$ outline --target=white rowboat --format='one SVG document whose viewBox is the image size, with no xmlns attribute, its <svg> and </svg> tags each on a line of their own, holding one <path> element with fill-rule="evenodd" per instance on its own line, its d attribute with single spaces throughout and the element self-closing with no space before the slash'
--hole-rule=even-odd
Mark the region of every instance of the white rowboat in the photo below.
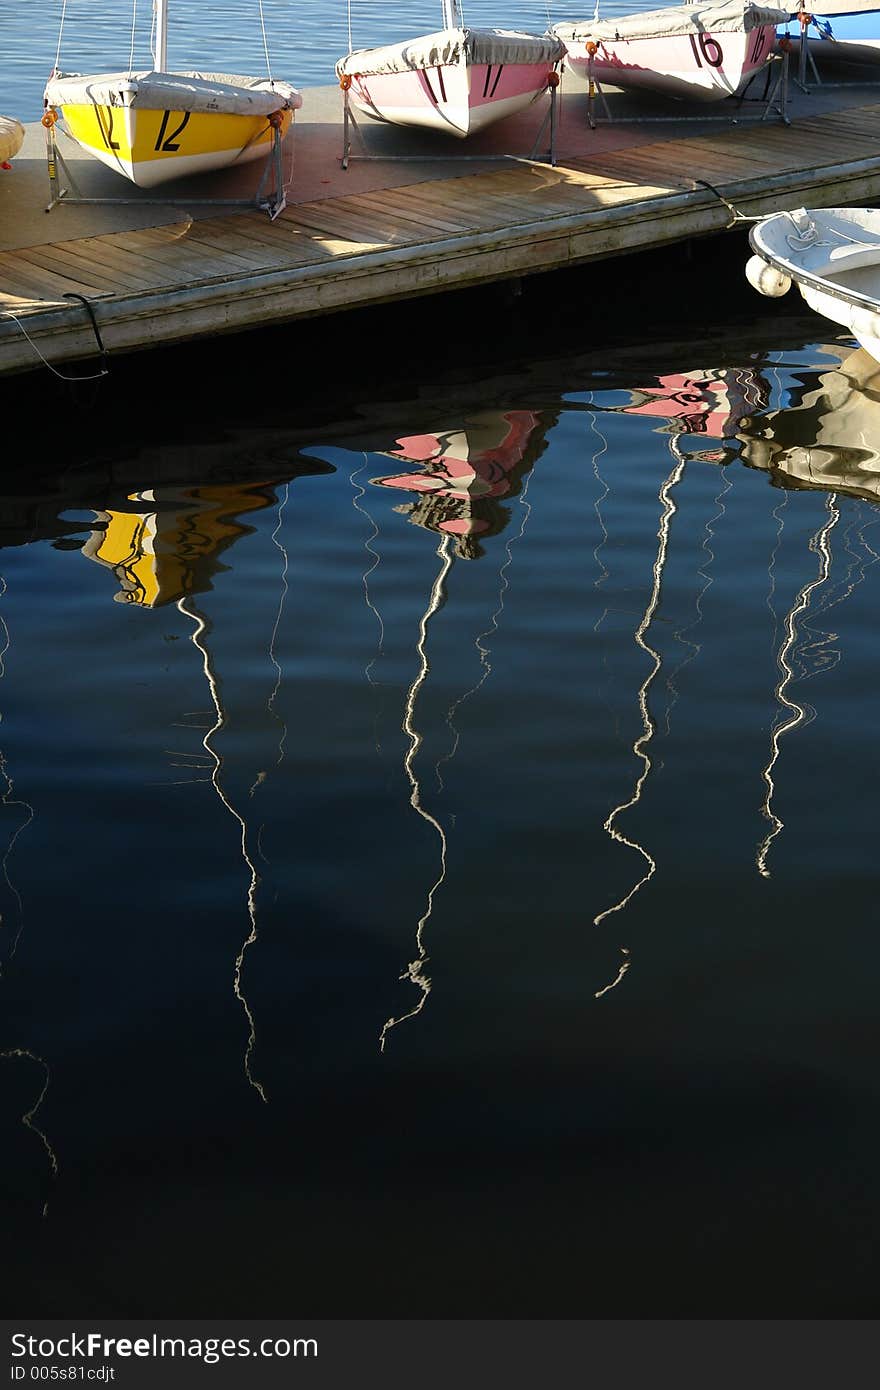
<svg viewBox="0 0 880 1390">
<path fill-rule="evenodd" d="M 748 235 L 753 254 L 746 266 L 746 276 L 754 288 L 768 297 L 780 297 L 795 283 L 807 305 L 851 334 L 876 361 L 880 361 L 880 211 L 866 208 L 836 208 L 811 210 L 803 209 L 775 214 L 755 224 Z"/>
</svg>

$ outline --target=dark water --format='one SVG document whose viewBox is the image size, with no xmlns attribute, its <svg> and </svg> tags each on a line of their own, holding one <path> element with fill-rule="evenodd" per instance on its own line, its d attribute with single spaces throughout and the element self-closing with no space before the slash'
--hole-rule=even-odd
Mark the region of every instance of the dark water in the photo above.
<svg viewBox="0 0 880 1390">
<path fill-rule="evenodd" d="M 880 392 L 852 343 L 823 341 L 823 323 L 740 291 L 742 248 L 729 239 L 690 261 L 639 260 L 607 273 L 530 280 L 518 299 L 496 290 L 114 364 L 109 382 L 68 388 L 44 376 L 17 383 L 17 409 L 57 427 L 6 462 L 0 520 L 0 723 L 2 970 L 0 1125 L 7 1316 L 870 1316 L 876 1312 L 878 1193 L 875 687 L 878 679 Z M 718 314 L 710 326 L 694 322 L 695 288 L 710 284 Z M 370 340 L 376 349 L 354 365 L 345 343 Z M 650 323 L 636 311 L 648 285 L 655 296 Z"/>
</svg>

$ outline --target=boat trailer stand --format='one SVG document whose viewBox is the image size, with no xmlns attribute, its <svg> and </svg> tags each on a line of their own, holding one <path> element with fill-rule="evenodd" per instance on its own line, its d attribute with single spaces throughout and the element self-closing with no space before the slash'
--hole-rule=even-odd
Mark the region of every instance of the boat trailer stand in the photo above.
<svg viewBox="0 0 880 1390">
<path fill-rule="evenodd" d="M 755 72 L 767 71 L 768 81 L 760 113 L 741 114 L 744 94 L 739 97 L 736 115 L 725 115 L 621 116 L 617 118 L 621 124 L 631 125 L 663 123 L 680 124 L 714 122 L 723 122 L 731 125 L 766 121 L 771 113 L 776 113 L 785 125 L 790 125 L 789 108 L 789 53 L 785 51 L 779 54 L 772 54 L 763 68 Z M 606 95 L 593 70 L 592 54 L 587 62 L 587 119 L 591 130 L 595 130 L 598 120 L 613 122 Z M 597 96 L 601 100 L 604 116 L 596 117 L 595 110 Z M 779 68 L 771 84 L 770 74 L 773 67 Z"/>
<path fill-rule="evenodd" d="M 557 98 L 558 74 L 554 71 L 547 85 L 549 104 L 529 155 L 519 155 L 512 153 L 479 155 L 451 153 L 447 155 L 416 155 L 374 154 L 367 152 L 364 135 L 351 107 L 349 90 L 350 82 L 346 85 L 341 84 L 343 95 L 343 152 L 341 158 L 341 169 L 347 170 L 351 160 L 368 160 L 382 162 L 410 162 L 414 163 L 449 162 L 472 162 L 476 163 L 509 162 L 541 163 L 556 167 Z M 545 157 L 537 153 L 549 124 L 549 148 Z M 352 152 L 351 130 L 355 132 L 361 146 L 361 153 Z"/>
<path fill-rule="evenodd" d="M 48 111 L 43 119 L 46 136 L 47 165 L 50 189 L 50 201 L 44 210 L 48 213 L 61 203 L 126 206 L 130 207 L 156 205 L 178 207 L 206 206 L 211 207 L 249 207 L 268 212 L 272 221 L 286 208 L 286 193 L 283 175 L 282 154 L 283 139 L 277 126 L 273 126 L 272 147 L 265 160 L 257 189 L 253 197 L 243 199 L 239 198 L 109 197 L 82 196 L 71 170 L 58 147 L 55 132 L 57 117 L 52 111 L 53 119 L 47 121 Z M 271 173 L 273 186 L 269 194 L 264 191 Z M 62 187 L 58 169 L 71 187 Z"/>
</svg>

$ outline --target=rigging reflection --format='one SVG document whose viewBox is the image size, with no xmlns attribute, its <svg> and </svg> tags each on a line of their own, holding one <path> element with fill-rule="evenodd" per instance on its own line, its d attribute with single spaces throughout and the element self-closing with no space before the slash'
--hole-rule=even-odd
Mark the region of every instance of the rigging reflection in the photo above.
<svg viewBox="0 0 880 1390">
<path fill-rule="evenodd" d="M 222 687 L 208 643 L 214 626 L 208 614 L 194 603 L 195 595 L 211 590 L 215 574 L 223 568 L 220 557 L 231 544 L 254 529 L 240 518 L 276 504 L 277 510 L 271 541 L 281 557 L 279 600 L 268 644 L 268 658 L 275 674 L 266 710 L 279 726 L 275 767 L 283 761 L 287 727 L 275 708 L 284 675 L 275 651 L 288 588 L 288 553 L 282 537 L 284 511 L 289 499 L 289 479 L 281 483 L 222 484 L 163 486 L 130 494 L 131 510 L 118 507 L 97 512 L 95 527 L 82 548 L 84 555 L 111 570 L 119 585 L 115 600 L 144 608 L 156 608 L 173 603 L 191 626 L 190 639 L 198 654 L 212 704 L 207 716 L 193 711 L 180 721 L 182 727 L 202 731 L 201 752 L 170 753 L 191 773 L 205 771 L 208 777 L 189 777 L 187 781 L 209 781 L 219 800 L 238 827 L 240 855 L 247 874 L 246 903 L 248 930 L 234 961 L 232 987 L 248 1028 L 243 1064 L 247 1082 L 264 1102 L 269 1098 L 253 1067 L 257 1022 L 242 985 L 246 954 L 258 939 L 257 900 L 260 880 L 255 857 L 262 857 L 260 828 L 256 835 L 224 784 L 224 760 L 216 741 L 228 724 L 222 697 Z M 328 466 L 304 460 L 295 473 L 330 471 Z M 250 787 L 251 799 L 267 778 L 263 770 Z"/>
<path fill-rule="evenodd" d="M 646 639 L 661 602 L 663 574 L 668 553 L 671 520 L 677 509 L 672 493 L 683 477 L 687 461 L 674 438 L 669 443 L 675 461 L 671 470 L 661 485 L 658 496 L 661 511 L 657 534 L 658 546 L 652 568 L 653 582 L 647 604 L 634 633 L 635 644 L 651 658 L 651 665 L 638 691 L 638 705 L 643 729 L 631 748 L 641 765 L 633 791 L 629 799 L 615 806 L 605 820 L 603 828 L 611 839 L 636 851 L 642 858 L 646 866 L 644 873 L 620 900 L 594 917 L 593 924 L 596 928 L 609 917 L 624 910 L 656 872 L 656 860 L 639 841 L 628 837 L 616 827 L 619 817 L 639 803 L 647 779 L 652 767 L 652 760 L 648 749 L 655 732 L 655 724 L 650 711 L 649 696 L 650 689 L 662 665 L 661 655 Z M 615 979 L 594 994 L 599 999 L 618 985 L 631 965 L 629 948 L 620 947 L 623 959 Z"/>
<path fill-rule="evenodd" d="M 34 1062 L 43 1070 L 43 1082 L 35 1100 L 21 1116 L 21 1124 L 39 1140 L 45 1152 L 50 1183 L 54 1183 L 59 1174 L 59 1165 L 56 1153 L 48 1137 L 36 1122 L 35 1118 L 47 1094 L 50 1082 L 50 1069 L 44 1059 L 27 1048 L 15 1047 L 0 1051 L 0 1060 L 22 1060 Z M 49 1204 L 49 1195 L 44 1198 L 42 1210 L 43 1217 L 48 1216 Z"/>
<path fill-rule="evenodd" d="M 427 647 L 429 624 L 447 602 L 449 575 L 456 560 L 476 560 L 487 554 L 483 542 L 505 531 L 512 513 L 501 501 L 520 497 L 522 512 L 519 533 L 506 541 L 498 571 L 498 597 L 487 626 L 474 639 L 479 665 L 478 679 L 449 705 L 445 716 L 450 735 L 450 749 L 434 763 L 437 794 L 445 790 L 441 767 L 456 755 L 460 736 L 455 720 L 463 705 L 479 691 L 491 673 L 491 639 L 498 630 L 509 585 L 514 541 L 523 537 L 530 510 L 526 497 L 531 468 L 544 448 L 549 417 L 540 411 L 512 410 L 470 410 L 451 428 L 446 424 L 428 427 L 421 433 L 398 436 L 395 447 L 373 452 L 417 466 L 418 470 L 373 477 L 373 486 L 417 493 L 419 500 L 394 508 L 411 523 L 441 536 L 436 553 L 440 561 L 419 626 L 416 648 L 417 672 L 405 696 L 402 729 L 409 739 L 403 766 L 410 789 L 410 806 L 432 829 L 438 841 L 438 876 L 432 883 L 415 934 L 416 954 L 400 978 L 414 985 L 419 995 L 411 1010 L 388 1018 L 380 1033 L 380 1048 L 383 1052 L 391 1029 L 421 1013 L 431 989 L 426 935 L 437 893 L 445 880 L 448 866 L 448 829 L 439 815 L 427 808 L 417 760 L 426 734 L 417 724 L 417 704 L 431 670 Z M 371 544 L 379 533 L 374 521 Z"/>
<path fill-rule="evenodd" d="M 647 639 L 661 606 L 663 577 L 668 555 L 672 518 L 677 510 L 673 493 L 681 482 L 690 459 L 724 465 L 733 457 L 728 443 L 744 415 L 768 403 L 770 389 L 760 368 L 749 366 L 685 371 L 658 376 L 650 386 L 628 387 L 629 401 L 623 405 L 599 405 L 592 394 L 587 410 L 592 431 L 597 434 L 596 413 L 621 414 L 663 422 L 660 431 L 667 434 L 674 464 L 659 490 L 660 513 L 651 592 L 634 634 L 635 643 L 649 658 L 651 663 L 637 692 L 641 731 L 631 748 L 640 765 L 631 797 L 613 807 L 602 826 L 610 838 L 641 855 L 644 872 L 618 901 L 593 917 L 595 927 L 624 910 L 657 872 L 655 856 L 638 840 L 621 832 L 617 821 L 640 802 L 653 765 L 650 747 L 658 728 L 651 707 L 651 691 L 663 665 L 662 653 Z M 721 488 L 713 500 L 717 510 L 704 526 L 703 559 L 697 570 L 701 584 L 695 598 L 695 617 L 685 627 L 675 629 L 675 639 L 687 649 L 667 678 L 666 733 L 670 732 L 672 711 L 678 698 L 677 678 L 702 650 L 694 635 L 703 620 L 702 602 L 711 583 L 712 545 L 716 525 L 726 513 L 725 497 L 732 485 L 723 466 Z M 593 473 L 604 490 L 594 505 L 602 536 L 593 555 L 601 571 L 594 587 L 599 588 L 608 579 L 608 569 L 599 556 L 609 537 L 601 508 L 610 491 L 597 466 L 605 447 L 593 452 Z M 620 946 L 621 957 L 616 976 L 594 994 L 599 999 L 617 987 L 632 964 L 630 947 Z M 719 440 L 718 448 L 682 451 L 680 439 Z M 594 628 L 598 631 L 609 611 L 607 605 Z"/>
<path fill-rule="evenodd" d="M 817 620 L 845 601 L 880 557 L 865 534 L 880 518 L 867 504 L 880 501 L 880 367 L 865 351 L 846 352 L 833 345 L 822 350 L 839 361 L 830 369 L 808 375 L 793 393 L 793 403 L 742 421 L 738 433 L 742 459 L 749 467 L 767 471 L 773 484 L 791 491 L 814 490 L 826 493 L 825 517 L 810 539 L 809 550 L 817 556 L 817 574 L 802 585 L 785 617 L 776 659 L 779 677 L 774 691 L 778 707 L 771 734 L 769 758 L 762 772 L 765 791 L 761 812 L 770 827 L 756 851 L 756 866 L 762 877 L 770 877 L 769 851 L 785 825 L 776 808 L 776 772 L 783 740 L 815 718 L 815 709 L 797 693 L 802 683 L 831 669 L 840 659 L 837 633 L 817 627 Z M 855 510 L 844 529 L 840 549 L 849 559 L 843 574 L 833 582 L 833 532 L 841 523 L 840 497 L 853 498 Z M 774 558 L 781 537 L 780 507 L 775 510 L 780 526 Z"/>
</svg>

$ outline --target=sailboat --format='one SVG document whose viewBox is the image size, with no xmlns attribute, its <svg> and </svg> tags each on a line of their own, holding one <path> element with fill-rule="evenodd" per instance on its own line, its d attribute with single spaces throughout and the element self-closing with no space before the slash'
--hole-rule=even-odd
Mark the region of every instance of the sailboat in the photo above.
<svg viewBox="0 0 880 1390">
<path fill-rule="evenodd" d="M 156 34 L 153 68 L 87 75 L 54 70 L 44 90 L 44 125 L 50 128 L 59 117 L 66 132 L 88 152 L 139 187 L 149 189 L 184 176 L 216 170 L 267 157 L 289 129 L 303 98 L 296 89 L 279 79 L 167 71 L 168 0 L 155 0 Z"/>
<path fill-rule="evenodd" d="M 741 93 L 774 52 L 777 26 L 786 22 L 790 11 L 739 0 L 726 0 L 714 5 L 678 5 L 602 21 L 596 18 L 553 25 L 549 31 L 564 41 L 567 51 L 566 63 L 572 70 L 620 88 L 646 89 L 670 97 L 710 102 Z"/>
<path fill-rule="evenodd" d="M 551 35 L 538 36 L 506 29 L 475 29 L 464 27 L 458 0 L 442 0 L 442 31 L 383 47 L 351 51 L 336 63 L 340 85 L 358 109 L 373 118 L 393 124 L 439 130 L 462 139 L 501 119 L 524 109 L 556 82 L 556 66 L 566 54 L 563 42 Z"/>
</svg>

